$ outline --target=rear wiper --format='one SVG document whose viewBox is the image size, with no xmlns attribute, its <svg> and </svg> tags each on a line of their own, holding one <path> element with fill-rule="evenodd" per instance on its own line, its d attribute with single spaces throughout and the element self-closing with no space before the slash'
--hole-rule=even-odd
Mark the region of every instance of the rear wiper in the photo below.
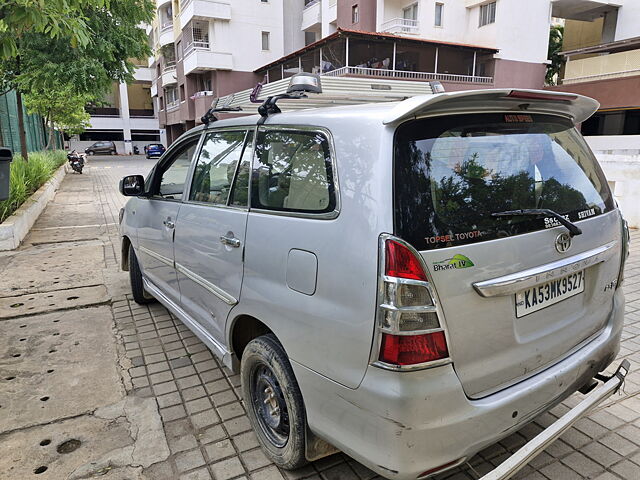
<svg viewBox="0 0 640 480">
<path fill-rule="evenodd" d="M 518 210 L 512 210 L 492 213 L 491 216 L 496 217 L 519 216 L 539 216 L 544 215 L 552 217 L 568 229 L 571 237 L 582 234 L 581 229 L 553 210 L 547 209 L 520 209 Z"/>
</svg>

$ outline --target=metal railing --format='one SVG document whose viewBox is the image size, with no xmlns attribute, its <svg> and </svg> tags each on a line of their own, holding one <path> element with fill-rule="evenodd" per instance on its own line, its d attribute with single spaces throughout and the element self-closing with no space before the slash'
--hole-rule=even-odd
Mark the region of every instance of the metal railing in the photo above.
<svg viewBox="0 0 640 480">
<path fill-rule="evenodd" d="M 380 69 L 348 66 L 339 68 L 335 70 L 323 73 L 324 76 L 332 76 L 336 77 L 353 75 L 354 76 L 363 76 L 381 78 L 428 81 L 435 80 L 454 82 L 489 84 L 493 83 L 493 77 L 463 75 L 443 73 L 436 73 Z"/>
<path fill-rule="evenodd" d="M 400 33 L 415 34 L 419 33 L 419 24 L 418 20 L 407 19 L 401 18 L 394 18 L 389 20 L 382 23 L 381 28 L 382 32 L 396 33 Z"/>
<path fill-rule="evenodd" d="M 176 65 L 175 61 L 171 61 L 173 62 L 167 62 L 164 67 L 163 69 L 163 73 L 166 73 L 171 72 L 176 70 Z"/>
<path fill-rule="evenodd" d="M 184 55 L 185 57 L 195 50 L 202 50 L 206 51 L 210 50 L 210 42 L 200 41 L 195 41 L 186 45 L 185 49 L 184 50 Z"/>
</svg>

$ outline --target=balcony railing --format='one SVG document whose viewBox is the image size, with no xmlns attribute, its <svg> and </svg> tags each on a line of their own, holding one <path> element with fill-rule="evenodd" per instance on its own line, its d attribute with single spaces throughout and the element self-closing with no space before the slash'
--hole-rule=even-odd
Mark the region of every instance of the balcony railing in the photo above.
<svg viewBox="0 0 640 480">
<path fill-rule="evenodd" d="M 161 32 L 163 32 L 165 31 L 173 28 L 173 21 L 164 21 L 161 27 Z"/>
<path fill-rule="evenodd" d="M 336 77 L 353 75 L 354 76 L 361 76 L 382 78 L 412 80 L 430 81 L 435 80 L 454 82 L 489 84 L 493 83 L 493 77 L 464 75 L 443 73 L 435 73 L 397 70 L 378 69 L 363 67 L 357 67 L 349 66 L 347 67 L 342 67 L 332 71 L 324 73 L 323 75 Z"/>
<path fill-rule="evenodd" d="M 174 100 L 176 101 L 168 102 L 166 105 L 166 111 L 172 111 L 178 109 L 180 106 L 180 101 L 178 100 Z"/>
<path fill-rule="evenodd" d="M 170 61 L 166 63 L 163 69 L 163 73 L 166 73 L 177 70 L 176 69 L 176 65 L 175 61 Z"/>
<path fill-rule="evenodd" d="M 120 116 L 119 108 L 115 107 L 95 107 L 87 106 L 86 111 L 92 116 L 118 117 Z"/>
<path fill-rule="evenodd" d="M 185 57 L 195 50 L 210 50 L 210 42 L 206 41 L 194 41 L 188 44 L 187 44 L 184 50 L 184 55 Z"/>
<path fill-rule="evenodd" d="M 419 33 L 419 21 L 410 19 L 398 18 L 394 18 L 389 20 L 382 23 L 381 28 L 383 32 L 393 33 L 408 34 L 415 34 Z"/>
</svg>

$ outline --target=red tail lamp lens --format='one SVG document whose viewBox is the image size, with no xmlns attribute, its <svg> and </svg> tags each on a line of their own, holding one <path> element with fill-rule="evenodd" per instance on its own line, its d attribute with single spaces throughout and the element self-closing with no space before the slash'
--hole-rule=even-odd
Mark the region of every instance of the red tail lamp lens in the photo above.
<svg viewBox="0 0 640 480">
<path fill-rule="evenodd" d="M 386 257 L 385 274 L 392 277 L 427 281 L 426 275 L 418 258 L 405 246 L 393 240 L 386 240 Z"/>
<path fill-rule="evenodd" d="M 394 335 L 383 333 L 382 335 L 380 355 L 379 360 L 385 363 L 399 366 L 408 365 L 413 365 L 437 360 L 449 357 L 448 349 L 444 332 L 440 331 L 439 332 L 417 335 Z"/>
</svg>

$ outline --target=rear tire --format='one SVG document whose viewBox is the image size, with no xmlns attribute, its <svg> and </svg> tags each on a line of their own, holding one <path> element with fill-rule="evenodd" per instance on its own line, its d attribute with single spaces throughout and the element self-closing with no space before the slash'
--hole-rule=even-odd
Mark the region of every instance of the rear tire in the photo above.
<svg viewBox="0 0 640 480">
<path fill-rule="evenodd" d="M 116 153 L 116 151 L 112 150 L 110 151 L 110 155 L 115 155 Z"/>
<path fill-rule="evenodd" d="M 139 304 L 148 304 L 156 301 L 154 297 L 147 292 L 144 287 L 141 270 L 140 269 L 135 252 L 131 245 L 129 248 L 129 275 L 132 294 L 135 302 Z"/>
<path fill-rule="evenodd" d="M 291 366 L 283 348 L 273 333 L 253 339 L 242 352 L 241 369 L 242 392 L 249 419 L 264 452 L 275 464 L 285 469 L 296 469 L 308 464 L 305 454 L 306 416 L 303 399 Z"/>
<path fill-rule="evenodd" d="M 86 153 L 91 156 L 95 155 L 95 152 L 92 150 L 90 150 Z"/>
</svg>

